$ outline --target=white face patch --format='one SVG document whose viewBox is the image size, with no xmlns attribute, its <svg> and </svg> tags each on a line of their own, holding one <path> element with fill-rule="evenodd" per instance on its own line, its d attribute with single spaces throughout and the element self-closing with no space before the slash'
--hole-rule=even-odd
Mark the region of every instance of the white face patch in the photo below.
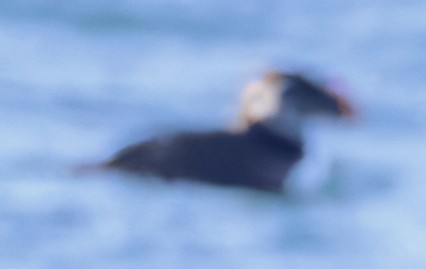
<svg viewBox="0 0 426 269">
<path fill-rule="evenodd" d="M 274 86 L 276 85 L 264 85 L 267 83 L 259 83 L 258 85 L 253 85 L 248 89 L 247 94 L 244 101 L 246 105 L 245 110 L 247 117 L 254 121 L 260 121 L 268 118 L 273 116 L 278 112 L 280 105 L 280 89 Z"/>
<path fill-rule="evenodd" d="M 272 81 L 267 79 L 264 79 L 250 83 L 243 91 L 241 98 L 241 106 L 239 114 L 238 124 L 239 129 L 245 129 L 253 123 L 264 121 L 275 116 L 276 114 L 280 112 L 282 104 L 282 96 L 284 88 L 282 79 L 278 80 L 277 79 Z"/>
</svg>

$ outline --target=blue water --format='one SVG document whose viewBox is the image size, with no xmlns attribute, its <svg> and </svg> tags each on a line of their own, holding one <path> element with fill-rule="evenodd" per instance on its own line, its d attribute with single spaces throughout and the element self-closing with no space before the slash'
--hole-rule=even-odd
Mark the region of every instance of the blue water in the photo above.
<svg viewBox="0 0 426 269">
<path fill-rule="evenodd" d="M 252 0 L 248 1 L 58 1 L 2 0 L 0 4 L 0 123 L 0 268 L 350 268 L 424 268 L 426 261 L 423 248 L 426 243 L 426 188 L 424 183 L 426 152 L 426 76 L 426 16 L 426 3 L 422 1 L 307 1 Z M 308 191 L 296 188 L 287 196 L 185 183 L 165 184 L 153 178 L 140 179 L 117 173 L 74 174 L 73 168 L 81 164 L 101 161 L 128 144 L 155 136 L 186 130 L 208 130 L 227 127 L 232 120 L 240 90 L 247 82 L 269 68 L 294 69 L 345 80 L 346 92 L 357 106 L 358 116 L 354 124 L 316 126 L 314 135 L 321 146 L 317 157 L 321 180 Z"/>
</svg>

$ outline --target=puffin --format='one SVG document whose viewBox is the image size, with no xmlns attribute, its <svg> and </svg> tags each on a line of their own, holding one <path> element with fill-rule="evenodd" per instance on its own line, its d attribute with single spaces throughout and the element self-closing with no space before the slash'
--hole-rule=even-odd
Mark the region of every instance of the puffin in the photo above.
<svg viewBox="0 0 426 269">
<path fill-rule="evenodd" d="M 236 121 L 230 129 L 206 132 L 185 132 L 166 137 L 156 138 L 126 147 L 113 156 L 102 165 L 106 168 L 125 171 L 142 176 L 153 175 L 166 181 L 186 180 L 231 187 L 239 187 L 274 192 L 282 192 L 285 179 L 291 170 L 304 156 L 303 126 L 308 119 L 323 116 L 331 118 L 341 118 L 352 114 L 352 107 L 346 99 L 323 86 L 316 84 L 302 75 L 275 71 L 270 71 L 258 80 L 249 84 L 242 92 L 239 112 Z"/>
</svg>

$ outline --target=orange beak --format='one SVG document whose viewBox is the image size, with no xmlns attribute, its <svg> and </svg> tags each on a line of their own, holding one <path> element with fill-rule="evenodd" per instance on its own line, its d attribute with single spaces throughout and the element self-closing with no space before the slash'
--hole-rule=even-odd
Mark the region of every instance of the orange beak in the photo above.
<svg viewBox="0 0 426 269">
<path fill-rule="evenodd" d="M 336 101 L 337 102 L 342 115 L 343 116 L 349 119 L 355 119 L 357 114 L 354 108 L 347 98 L 346 98 L 341 94 L 338 93 L 344 92 L 348 88 L 344 80 L 337 78 L 333 78 L 335 79 L 330 80 L 328 84 L 328 86 L 326 86 L 326 90 Z"/>
<path fill-rule="evenodd" d="M 354 118 L 356 115 L 355 111 L 353 107 L 349 102 L 348 100 L 343 97 L 336 94 L 334 96 L 338 104 L 343 116 L 350 118 Z"/>
</svg>

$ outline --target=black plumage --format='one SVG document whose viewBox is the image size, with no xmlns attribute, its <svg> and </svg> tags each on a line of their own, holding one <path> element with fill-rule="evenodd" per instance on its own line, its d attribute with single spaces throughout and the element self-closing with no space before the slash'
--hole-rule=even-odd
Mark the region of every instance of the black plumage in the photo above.
<svg viewBox="0 0 426 269">
<path fill-rule="evenodd" d="M 191 133 L 178 135 L 170 138 L 151 140 L 125 149 L 107 163 L 107 166 L 144 174 L 155 174 L 168 179 L 180 178 L 191 179 L 224 185 L 237 186 L 242 186 L 272 191 L 280 191 L 282 187 L 282 181 L 289 170 L 302 156 L 302 146 L 298 143 L 272 133 L 259 123 L 243 133 L 218 132 L 202 133 Z"/>
</svg>

